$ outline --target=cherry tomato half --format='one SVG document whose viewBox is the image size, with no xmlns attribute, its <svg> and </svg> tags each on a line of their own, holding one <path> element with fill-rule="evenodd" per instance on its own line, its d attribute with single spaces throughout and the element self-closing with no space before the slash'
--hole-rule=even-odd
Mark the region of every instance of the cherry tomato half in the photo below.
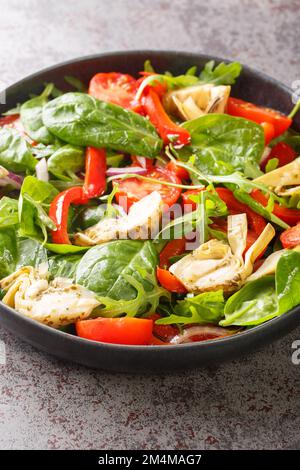
<svg viewBox="0 0 300 470">
<path fill-rule="evenodd" d="M 118 181 L 119 188 L 116 197 L 117 202 L 127 211 L 131 206 L 133 204 L 154 191 L 158 191 L 161 195 L 163 202 L 170 208 L 178 199 L 181 193 L 181 188 L 173 187 L 162 184 L 158 181 L 164 181 L 177 184 L 181 184 L 181 180 L 174 173 L 162 168 L 153 168 L 147 172 L 144 176 L 158 180 L 157 182 L 147 181 L 140 179 L 134 177 Z"/>
<path fill-rule="evenodd" d="M 125 108 L 131 108 L 131 104 L 134 99 L 137 87 L 136 80 L 130 75 L 113 72 L 109 73 L 98 73 L 91 79 L 89 87 L 89 94 L 97 99 L 115 104 Z"/>
</svg>

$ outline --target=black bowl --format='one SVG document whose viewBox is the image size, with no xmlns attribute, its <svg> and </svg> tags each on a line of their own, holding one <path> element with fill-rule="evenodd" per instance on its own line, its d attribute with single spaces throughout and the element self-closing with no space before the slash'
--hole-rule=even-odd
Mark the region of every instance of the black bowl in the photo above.
<svg viewBox="0 0 300 470">
<path fill-rule="evenodd" d="M 3 326 L 32 345 L 51 354 L 92 367 L 114 371 L 139 372 L 168 372 L 182 368 L 218 363 L 224 360 L 236 357 L 245 352 L 261 347 L 285 334 L 300 323 L 300 306 L 282 316 L 249 330 L 227 338 L 177 346 L 128 346 L 107 344 L 90 341 L 59 331 L 38 323 L 18 313 L 0 302 L 0 321 Z M 100 71 L 106 72 L 118 71 L 135 75 L 142 69 L 145 59 L 150 59 L 157 71 L 169 70 L 174 74 L 182 73 L 191 66 L 196 65 L 201 69 L 207 61 L 213 59 L 218 62 L 223 59 L 198 54 L 164 51 L 133 51 L 129 52 L 110 53 L 73 60 L 47 69 L 30 76 L 10 87 L 6 91 L 6 105 L 0 105 L 1 113 L 28 98 L 28 94 L 40 92 L 46 82 L 54 82 L 59 88 L 67 90 L 64 75 L 73 75 L 87 83 L 94 74 Z M 288 114 L 293 106 L 291 99 L 292 91 L 284 85 L 262 73 L 253 70 L 245 66 L 241 75 L 233 89 L 233 95 L 265 106 L 269 106 Z M 300 115 L 293 126 L 300 131 Z"/>
</svg>

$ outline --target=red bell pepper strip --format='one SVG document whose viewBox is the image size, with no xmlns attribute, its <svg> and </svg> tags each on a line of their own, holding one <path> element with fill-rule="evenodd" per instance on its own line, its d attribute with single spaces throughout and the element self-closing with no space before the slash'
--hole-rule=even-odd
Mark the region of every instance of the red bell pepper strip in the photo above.
<svg viewBox="0 0 300 470">
<path fill-rule="evenodd" d="M 280 240 L 284 248 L 292 248 L 296 246 L 300 245 L 300 223 L 298 223 L 298 224 L 284 231 L 280 236 Z"/>
<path fill-rule="evenodd" d="M 76 323 L 76 331 L 78 336 L 91 340 L 107 343 L 133 345 L 149 345 L 152 341 L 153 319 L 148 319 L 124 317 L 122 318 L 100 318 L 78 321 Z"/>
<path fill-rule="evenodd" d="M 163 268 L 168 268 L 170 265 L 169 258 L 173 256 L 177 256 L 182 254 L 185 252 L 186 248 L 186 241 L 183 237 L 183 239 L 175 239 L 168 242 L 161 252 L 159 258 L 160 256 L 160 266 Z"/>
<path fill-rule="evenodd" d="M 262 170 L 264 171 L 267 164 L 271 159 L 277 158 L 278 160 L 278 167 L 281 167 L 292 162 L 297 156 L 297 152 L 290 146 L 284 142 L 280 142 L 274 146 L 271 150 L 269 154 L 266 159 L 263 160 L 260 165 Z"/>
<path fill-rule="evenodd" d="M 1 117 L 0 118 L 0 127 L 7 125 L 9 125 L 16 121 L 21 116 L 18 114 L 12 114 L 14 115 L 9 115 Z"/>
<path fill-rule="evenodd" d="M 268 122 L 262 122 L 261 125 L 263 127 L 265 138 L 265 144 L 266 146 L 274 139 L 275 135 L 275 129 L 273 124 Z"/>
<path fill-rule="evenodd" d="M 181 147 L 189 144 L 191 140 L 190 133 L 185 129 L 179 126 L 172 121 L 166 112 L 157 93 L 150 88 L 142 99 L 142 103 L 145 111 L 153 125 L 155 126 L 160 136 L 163 140 L 165 144 L 173 143 L 175 146 Z"/>
<path fill-rule="evenodd" d="M 92 147 L 87 147 L 86 151 L 85 174 L 85 178 L 83 188 L 84 193 L 89 199 L 101 196 L 104 193 L 106 185 L 106 171 L 107 167 L 106 162 L 106 153 L 105 149 L 99 149 Z"/>
<path fill-rule="evenodd" d="M 159 267 L 157 267 L 157 276 L 158 280 L 162 287 L 166 289 L 171 292 L 180 293 L 186 293 L 187 291 L 185 287 L 171 272 L 166 269 L 163 269 Z"/>
<path fill-rule="evenodd" d="M 265 123 L 269 123 L 273 124 L 275 133 L 273 137 L 277 137 L 283 133 L 289 128 L 292 123 L 292 119 L 278 111 L 274 110 L 270 108 L 262 107 L 256 105 L 252 103 L 247 102 L 237 98 L 229 97 L 227 104 L 227 110 L 228 114 L 235 116 L 244 118 L 255 122 L 259 124 Z"/>
<path fill-rule="evenodd" d="M 88 199 L 84 196 L 83 192 L 82 187 L 77 186 L 66 190 L 60 193 L 55 197 L 50 206 L 49 215 L 55 224 L 57 228 L 57 230 L 51 232 L 53 242 L 59 244 L 71 244 L 67 231 L 68 227 L 68 214 L 69 208 L 71 204 L 85 204 Z"/>
<path fill-rule="evenodd" d="M 293 226 L 300 222 L 300 210 L 287 208 L 281 206 L 277 203 L 274 203 L 273 214 L 285 222 L 289 225 Z M 260 190 L 256 189 L 251 192 L 251 197 L 265 207 L 266 207 L 268 203 L 268 199 Z"/>
</svg>

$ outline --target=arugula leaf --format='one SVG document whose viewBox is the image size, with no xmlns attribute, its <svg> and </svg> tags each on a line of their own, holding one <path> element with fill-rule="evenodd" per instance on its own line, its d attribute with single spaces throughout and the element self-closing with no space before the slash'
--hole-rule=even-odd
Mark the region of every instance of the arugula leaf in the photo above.
<svg viewBox="0 0 300 470">
<path fill-rule="evenodd" d="M 83 93 L 87 93 L 87 91 L 88 91 L 86 86 L 81 80 L 76 77 L 68 75 L 67 74 L 64 78 L 65 81 L 69 84 L 76 90 Z"/>
<path fill-rule="evenodd" d="M 2 197 L 0 200 L 0 228 L 16 225 L 19 223 L 18 210 L 18 201 L 14 199 L 7 197 Z"/>
<path fill-rule="evenodd" d="M 12 228 L 1 228 L 0 231 L 0 279 L 4 278 L 10 274 L 15 271 L 17 252 L 17 246 L 15 230 Z"/>
<path fill-rule="evenodd" d="M 47 145 L 53 143 L 55 139 L 54 137 L 43 124 L 42 115 L 43 106 L 48 102 L 48 99 L 51 94 L 53 88 L 53 84 L 48 84 L 42 94 L 27 101 L 21 106 L 20 113 L 21 121 L 24 127 L 27 134 L 35 141 Z"/>
<path fill-rule="evenodd" d="M 79 246 L 75 245 L 63 244 L 45 243 L 44 245 L 46 249 L 52 252 L 57 254 L 64 255 L 74 254 L 86 252 L 89 248 L 90 247 Z"/>
<path fill-rule="evenodd" d="M 153 125 L 145 118 L 134 112 L 122 108 L 116 105 L 98 100 L 86 94 L 76 93 L 67 93 L 48 103 L 43 110 L 43 121 L 48 130 L 56 136 L 70 144 L 82 146 L 108 147 L 128 153 L 154 158 L 159 154 L 162 147 L 162 142 L 157 133 Z"/>
<path fill-rule="evenodd" d="M 192 324 L 218 323 L 224 315 L 224 304 L 223 290 L 212 292 L 206 292 L 193 297 L 187 297 L 183 300 L 178 302 L 174 309 L 175 313 L 156 321 L 157 324 L 179 324 L 183 325 Z"/>
<path fill-rule="evenodd" d="M 96 246 L 90 249 L 82 258 L 76 270 L 76 282 L 97 293 L 99 297 L 106 297 L 100 301 L 107 306 L 110 301 L 127 301 L 137 299 L 139 292 L 144 291 L 142 298 L 143 300 L 137 312 L 133 309 L 132 313 L 123 311 L 121 313 L 117 307 L 118 304 L 113 303 L 116 309 L 110 312 L 111 317 L 125 312 L 129 315 L 142 314 L 151 309 L 152 313 L 157 306 L 161 296 L 168 296 L 167 291 L 157 285 L 155 272 L 158 261 L 158 255 L 153 244 L 149 241 L 145 242 L 128 240 L 119 240 Z M 130 282 L 127 276 L 134 279 L 137 284 L 133 285 L 132 279 Z M 139 284 L 139 290 L 135 287 Z M 125 309 L 125 305 L 121 308 Z"/>
<path fill-rule="evenodd" d="M 230 85 L 234 84 L 236 80 L 239 76 L 241 72 L 242 68 L 241 64 L 238 62 L 234 62 L 226 64 L 227 63 L 222 62 L 215 66 L 215 61 L 211 61 L 207 62 L 199 77 L 202 82 L 209 83 L 216 85 Z"/>
<path fill-rule="evenodd" d="M 58 192 L 50 183 L 43 182 L 32 176 L 28 176 L 24 179 L 19 200 L 19 212 L 20 228 L 19 233 L 21 237 L 26 237 L 38 240 L 44 239 L 44 242 L 47 238 L 47 228 L 54 230 L 56 227 L 54 223 L 47 214 L 46 210 Z"/>
<path fill-rule="evenodd" d="M 24 138 L 20 135 L 18 131 L 12 128 L 4 127 L 0 127 L 0 165 L 3 165 L 7 170 L 18 173 L 27 173 L 33 171 L 37 162 L 32 153 L 29 145 Z"/>
<path fill-rule="evenodd" d="M 190 155 L 194 155 L 194 166 L 205 174 L 218 175 L 227 175 L 236 171 L 242 171 L 246 177 L 254 178 L 260 175 L 259 162 L 265 146 L 263 129 L 260 125 L 242 118 L 238 118 L 223 114 L 209 114 L 187 122 L 182 125 L 191 133 L 191 146 L 181 149 L 177 153 L 181 160 L 186 160 Z"/>
<path fill-rule="evenodd" d="M 289 251 L 281 256 L 278 262 L 276 270 L 276 287 L 278 299 L 279 310 L 279 314 L 285 313 L 286 311 L 290 310 L 300 304 L 300 253 L 295 251 Z"/>
<path fill-rule="evenodd" d="M 78 147 L 71 145 L 64 145 L 55 151 L 51 156 L 48 161 L 48 168 L 49 172 L 53 174 L 57 178 L 64 181 L 72 181 L 77 178 L 75 173 L 76 173 L 83 169 L 85 160 L 84 151 L 82 147 Z"/>
</svg>

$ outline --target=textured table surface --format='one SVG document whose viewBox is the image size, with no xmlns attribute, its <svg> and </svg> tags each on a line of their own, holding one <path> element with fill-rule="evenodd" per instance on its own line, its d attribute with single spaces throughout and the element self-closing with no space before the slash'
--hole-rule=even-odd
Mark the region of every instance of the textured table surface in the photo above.
<svg viewBox="0 0 300 470">
<path fill-rule="evenodd" d="M 299 410 L 300 368 L 291 363 L 292 342 L 300 337 L 300 328 L 280 341 L 248 357 L 213 368 L 160 377 L 146 377 L 112 374 L 90 370 L 60 361 L 37 351 L 0 328 L 0 338 L 6 345 L 7 365 L 0 365 L 0 448 L 9 449 L 75 449 L 79 448 L 156 449 L 227 449 L 262 448 L 275 449 L 295 447 L 299 438 L 300 415 Z M 52 0 L 0 0 L 0 81 L 10 83 L 36 70 L 63 60 L 104 51 L 142 48 L 183 50 L 209 53 L 241 61 L 266 72 L 290 85 L 293 81 L 300 78 L 299 59 L 300 51 L 300 0 L 228 0 L 220 1 L 175 0 L 169 1 L 149 0 L 67 0 L 63 2 Z"/>
</svg>

